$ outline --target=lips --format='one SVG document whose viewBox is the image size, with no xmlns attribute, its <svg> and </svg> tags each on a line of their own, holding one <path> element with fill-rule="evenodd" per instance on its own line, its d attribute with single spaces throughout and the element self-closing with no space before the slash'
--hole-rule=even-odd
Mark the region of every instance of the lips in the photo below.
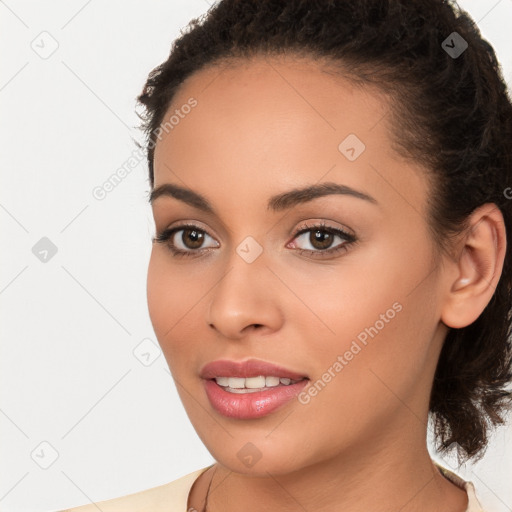
<svg viewBox="0 0 512 512">
<path fill-rule="evenodd" d="M 263 417 L 290 404 L 309 382 L 309 378 L 297 372 L 278 365 L 255 359 L 240 362 L 227 360 L 218 360 L 207 364 L 202 368 L 200 375 L 204 381 L 204 387 L 206 395 L 213 409 L 225 417 L 240 420 L 251 420 Z"/>
<path fill-rule="evenodd" d="M 281 366 L 261 360 L 255 359 L 250 359 L 245 361 L 239 362 L 231 360 L 219 360 L 208 363 L 200 370 L 200 377 L 204 379 L 212 379 L 216 377 L 233 377 L 246 378 L 262 376 L 272 376 L 280 378 L 287 378 L 293 380 L 301 380 L 308 377 L 306 375 L 298 373 Z"/>
</svg>

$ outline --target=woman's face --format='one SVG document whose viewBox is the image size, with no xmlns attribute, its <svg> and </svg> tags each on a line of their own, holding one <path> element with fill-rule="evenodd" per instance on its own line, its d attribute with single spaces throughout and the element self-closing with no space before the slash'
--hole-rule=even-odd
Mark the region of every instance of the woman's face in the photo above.
<svg viewBox="0 0 512 512">
<path fill-rule="evenodd" d="M 233 471 L 255 474 L 280 474 L 369 450 L 424 443 L 430 389 L 439 351 L 447 329 L 441 322 L 442 270 L 433 263 L 433 243 L 426 224 L 427 181 L 420 167 L 399 157 L 391 148 L 388 106 L 382 97 L 326 75 L 312 60 L 258 59 L 227 69 L 216 67 L 196 73 L 183 84 L 164 120 L 169 122 L 155 148 L 155 190 L 167 184 L 188 189 L 203 197 L 212 208 L 209 212 L 187 194 L 160 194 L 152 203 L 157 235 L 169 228 L 180 228 L 164 243 L 154 243 L 149 264 L 147 289 L 150 318 L 188 415 L 196 431 L 216 460 Z M 205 364 L 220 360 L 243 361 L 258 359 L 307 378 L 295 384 L 269 377 L 283 377 L 286 370 L 258 369 L 246 374 L 219 367 L 203 378 Z M 289 192 L 328 183 L 352 193 L 331 193 L 314 197 Z M 235 386 L 261 387 L 264 381 L 266 389 L 253 393 Z M 188 254 L 174 256 L 171 246 Z M 244 380 L 244 375 L 270 378 Z M 217 384 L 211 377 L 226 377 Z"/>
</svg>

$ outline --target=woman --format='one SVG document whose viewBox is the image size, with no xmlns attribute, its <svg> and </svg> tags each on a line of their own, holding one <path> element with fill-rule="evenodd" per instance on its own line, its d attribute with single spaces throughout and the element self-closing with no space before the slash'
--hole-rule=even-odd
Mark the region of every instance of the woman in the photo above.
<svg viewBox="0 0 512 512">
<path fill-rule="evenodd" d="M 440 452 L 456 450 L 462 458 L 475 460 L 483 455 L 492 426 L 500 424 L 510 403 L 511 360 L 510 331 L 511 252 L 506 239 L 511 236 L 512 108 L 494 51 L 459 6 L 440 0 L 222 0 L 176 40 L 168 60 L 152 71 L 138 101 L 143 105 L 153 212 L 156 230 L 148 273 L 148 303 L 151 320 L 189 418 L 216 462 L 164 486 L 72 510 L 135 511 L 338 511 L 385 510 L 462 512 L 482 510 L 472 484 L 432 461 L 426 446 L 427 429 L 433 428 Z"/>
</svg>

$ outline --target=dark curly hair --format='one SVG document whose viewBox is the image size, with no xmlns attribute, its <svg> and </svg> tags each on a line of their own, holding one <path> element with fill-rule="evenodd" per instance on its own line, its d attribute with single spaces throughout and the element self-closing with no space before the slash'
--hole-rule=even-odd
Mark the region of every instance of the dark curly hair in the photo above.
<svg viewBox="0 0 512 512">
<path fill-rule="evenodd" d="M 429 201 L 429 226 L 439 254 L 450 254 L 454 237 L 468 228 L 468 216 L 480 205 L 493 202 L 503 213 L 507 240 L 512 240 L 512 205 L 505 192 L 512 183 L 512 105 L 498 60 L 492 47 L 481 35 L 473 20 L 454 1 L 442 0 L 222 0 L 201 17 L 193 19 L 172 46 L 169 58 L 151 72 L 138 100 L 144 109 L 141 128 L 145 132 L 151 189 L 154 185 L 153 158 L 157 131 L 178 89 L 185 79 L 202 69 L 260 55 L 273 56 L 281 54 L 310 57 L 324 64 L 326 69 L 358 84 L 375 87 L 390 98 L 393 144 L 400 154 L 425 165 L 432 185 Z M 512 362 L 511 329 L 512 244 L 507 244 L 503 271 L 492 298 L 477 320 L 462 329 L 451 328 L 445 340 L 436 369 L 429 405 L 438 449 L 442 454 L 458 444 L 462 458 L 481 458 L 488 443 L 489 428 L 502 424 L 511 401 Z M 454 31 L 469 45 L 461 55 L 451 55 L 442 43 L 454 48 Z"/>
</svg>

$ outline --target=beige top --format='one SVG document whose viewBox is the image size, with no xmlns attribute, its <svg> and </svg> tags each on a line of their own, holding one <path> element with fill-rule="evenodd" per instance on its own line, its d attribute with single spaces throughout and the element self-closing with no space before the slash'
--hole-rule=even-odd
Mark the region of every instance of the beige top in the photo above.
<svg viewBox="0 0 512 512">
<path fill-rule="evenodd" d="M 93 504 L 85 505 L 58 512 L 98 512 L 99 508 L 103 512 L 187 512 L 187 505 L 189 493 L 195 481 L 199 476 L 213 465 L 197 470 L 167 484 L 118 498 L 111 499 Z M 468 506 L 465 512 L 484 512 L 477 498 L 473 482 L 467 482 L 454 473 L 434 462 L 435 465 L 445 477 L 459 487 L 467 492 L 468 498 Z"/>
</svg>

